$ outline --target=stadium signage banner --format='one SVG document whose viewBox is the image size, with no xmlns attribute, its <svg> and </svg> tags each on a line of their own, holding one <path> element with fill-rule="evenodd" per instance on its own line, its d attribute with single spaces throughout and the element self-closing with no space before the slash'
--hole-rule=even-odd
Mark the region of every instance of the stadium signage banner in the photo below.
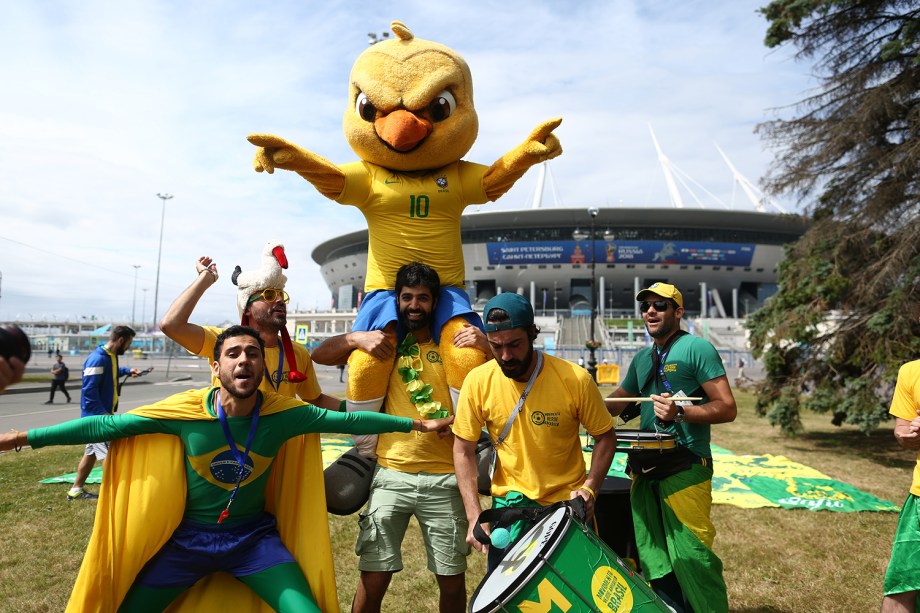
<svg viewBox="0 0 920 613">
<path fill-rule="evenodd" d="M 599 241 L 594 241 L 594 261 L 598 263 L 700 265 L 736 266 L 743 267 L 751 265 L 755 245 L 749 244 L 667 241 Z M 592 262 L 591 241 L 549 241 L 535 242 L 487 243 L 489 265 L 538 264 L 583 264 Z"/>
</svg>

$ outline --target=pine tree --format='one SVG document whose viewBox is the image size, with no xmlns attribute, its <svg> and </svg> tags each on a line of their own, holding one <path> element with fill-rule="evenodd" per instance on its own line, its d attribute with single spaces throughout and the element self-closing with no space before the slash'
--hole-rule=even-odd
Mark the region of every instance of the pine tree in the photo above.
<svg viewBox="0 0 920 613">
<path fill-rule="evenodd" d="M 802 409 L 832 414 L 833 424 L 852 423 L 868 432 L 885 417 L 899 365 L 920 357 L 920 136 L 920 3 L 894 0 L 776 0 L 760 10 L 769 22 L 766 46 L 794 45 L 798 59 L 812 60 L 819 86 L 793 108 L 794 117 L 769 121 L 758 128 L 778 153 L 765 182 L 769 191 L 794 195 L 812 219 L 803 239 L 788 247 L 779 272 L 779 291 L 748 320 L 755 356 L 762 357 L 767 374 L 758 399 L 758 410 L 789 433 L 800 430 Z"/>
</svg>

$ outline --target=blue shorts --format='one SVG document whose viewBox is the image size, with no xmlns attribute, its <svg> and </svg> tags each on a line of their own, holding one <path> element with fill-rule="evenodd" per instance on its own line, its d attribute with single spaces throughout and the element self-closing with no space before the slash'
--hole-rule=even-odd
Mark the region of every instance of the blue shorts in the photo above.
<svg viewBox="0 0 920 613">
<path fill-rule="evenodd" d="M 151 588 L 172 588 L 192 585 L 202 578 L 214 572 L 222 571 L 238 577 L 254 574 L 279 564 L 296 562 L 281 540 L 274 515 L 267 513 L 248 523 L 228 527 L 184 520 L 166 543 L 145 566 L 134 583 Z"/>
<path fill-rule="evenodd" d="M 467 294 L 463 289 L 452 287 L 441 287 L 437 305 L 431 322 L 432 340 L 439 345 L 441 328 L 452 318 L 458 316 L 462 317 L 472 325 L 483 331 L 483 324 L 479 315 L 473 311 Z M 397 306 L 397 298 L 395 290 L 375 290 L 364 298 L 353 325 L 353 330 L 362 331 L 383 330 L 388 324 L 398 321 Z M 398 341 L 402 340 L 408 332 L 398 325 L 397 330 Z"/>
</svg>

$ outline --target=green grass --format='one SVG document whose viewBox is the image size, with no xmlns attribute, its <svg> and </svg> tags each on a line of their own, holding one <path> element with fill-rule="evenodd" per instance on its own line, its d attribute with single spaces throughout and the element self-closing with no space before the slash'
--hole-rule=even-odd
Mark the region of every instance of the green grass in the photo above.
<svg viewBox="0 0 920 613">
<path fill-rule="evenodd" d="M 744 613 L 870 611 L 877 610 L 881 599 L 882 581 L 897 520 L 897 513 L 841 513 L 772 509 L 743 509 L 717 504 L 712 513 L 718 531 L 715 546 L 724 563 L 731 610 Z M 66 485 L 38 485 L 38 479 L 74 470 L 83 448 L 77 446 L 0 454 L 0 521 L 4 527 L 0 545 L 0 612 L 55 612 L 63 610 L 91 530 L 95 503 L 86 501 L 71 503 L 65 501 Z M 740 454 L 781 454 L 877 496 L 900 504 L 907 495 L 915 454 L 899 449 L 891 434 L 891 423 L 867 436 L 850 427 L 832 427 L 825 416 L 804 415 L 806 434 L 789 440 L 753 413 L 753 396 L 738 391 L 740 413 L 735 423 L 714 427 L 713 442 Z M 417 526 L 413 521 L 403 547 L 405 570 L 396 574 L 384 603 L 385 612 L 436 611 L 437 591 L 433 577 L 425 568 L 425 553 Z M 357 533 L 357 515 L 345 517 L 330 516 L 329 523 L 334 550 L 339 599 L 343 611 L 349 610 L 358 575 L 354 544 Z M 484 575 L 484 556 L 473 552 L 467 579 L 470 594 Z"/>
</svg>

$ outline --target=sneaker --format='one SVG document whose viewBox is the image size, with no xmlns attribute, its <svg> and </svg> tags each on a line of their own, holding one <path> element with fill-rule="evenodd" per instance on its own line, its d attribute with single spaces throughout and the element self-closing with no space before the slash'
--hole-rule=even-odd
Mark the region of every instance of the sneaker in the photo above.
<svg viewBox="0 0 920 613">
<path fill-rule="evenodd" d="M 53 401 L 49 400 L 50 401 L 47 401 L 42 404 L 47 405 L 53 404 Z"/>
<path fill-rule="evenodd" d="M 79 499 L 98 499 L 99 495 L 91 493 L 84 490 L 82 490 L 76 494 L 67 493 L 67 500 L 71 501 Z"/>
</svg>

